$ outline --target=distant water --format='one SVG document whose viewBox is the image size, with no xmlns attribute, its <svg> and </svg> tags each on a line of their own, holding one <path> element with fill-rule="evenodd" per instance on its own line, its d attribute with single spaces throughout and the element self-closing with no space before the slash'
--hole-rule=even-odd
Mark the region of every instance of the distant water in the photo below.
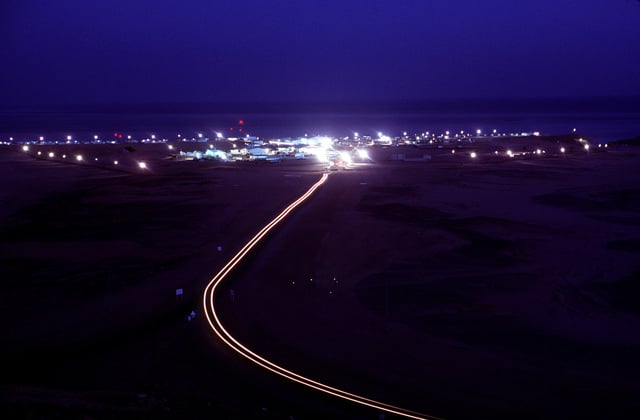
<svg viewBox="0 0 640 420">
<path fill-rule="evenodd" d="M 42 135 L 48 140 L 64 140 L 68 134 L 79 140 L 91 140 L 95 134 L 104 139 L 113 138 L 113 133 L 122 133 L 139 139 L 150 137 L 175 139 L 179 133 L 184 137 L 193 137 L 200 133 L 213 139 L 218 131 L 226 136 L 253 135 L 268 138 L 314 135 L 348 136 L 356 132 L 362 135 L 375 135 L 379 132 L 392 136 L 407 132 L 474 132 L 479 129 L 488 134 L 495 129 L 501 133 L 530 132 L 538 131 L 544 134 L 569 134 L 575 127 L 578 133 L 603 142 L 640 136 L 640 98 L 628 98 L 566 99 L 558 100 L 458 101 L 409 102 L 362 104 L 353 103 L 325 104 L 196 104 L 131 106 L 71 107 L 52 109 L 0 109 L 0 142 L 12 137 L 16 140 L 35 140 Z"/>
</svg>

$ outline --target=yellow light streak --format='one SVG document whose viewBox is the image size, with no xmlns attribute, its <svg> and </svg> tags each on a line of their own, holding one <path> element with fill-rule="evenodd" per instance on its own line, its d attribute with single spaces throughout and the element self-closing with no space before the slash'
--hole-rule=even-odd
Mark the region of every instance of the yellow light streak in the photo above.
<svg viewBox="0 0 640 420">
<path fill-rule="evenodd" d="M 390 413 L 413 419 L 440 420 L 440 418 L 426 415 L 371 399 L 336 388 L 291 371 L 265 358 L 254 352 L 241 343 L 229 333 L 220 320 L 215 304 L 216 291 L 233 269 L 265 235 L 296 208 L 308 199 L 328 178 L 328 174 L 324 173 L 320 179 L 314 184 L 301 196 L 293 202 L 271 221 L 264 226 L 253 238 L 247 242 L 208 283 L 203 293 L 203 304 L 208 324 L 221 341 L 234 351 L 252 362 L 273 373 L 310 388 L 362 405 Z"/>
</svg>

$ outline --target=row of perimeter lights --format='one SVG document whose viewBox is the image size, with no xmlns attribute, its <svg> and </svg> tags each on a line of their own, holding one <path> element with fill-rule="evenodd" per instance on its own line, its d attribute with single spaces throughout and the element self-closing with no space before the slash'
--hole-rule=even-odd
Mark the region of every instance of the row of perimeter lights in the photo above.
<svg viewBox="0 0 640 420">
<path fill-rule="evenodd" d="M 538 149 L 532 153 L 535 154 L 540 155 L 546 154 L 546 150 Z M 515 155 L 512 150 L 507 150 L 506 155 L 513 158 Z M 477 158 L 478 154 L 474 151 L 475 152 L 470 152 L 470 157 L 473 159 Z M 560 147 L 560 153 L 565 154 L 567 151 L 565 147 Z M 590 148 L 589 144 L 584 144 L 584 149 L 588 152 Z M 455 149 L 452 149 L 451 151 L 452 155 L 456 153 Z M 604 148 L 608 148 L 608 144 L 604 144 Z M 597 147 L 602 148 L 603 147 L 601 143 Z M 496 150 L 494 153 L 497 155 L 500 153 Z"/>
<path fill-rule="evenodd" d="M 221 139 L 225 136 L 220 132 L 216 132 L 215 134 L 217 139 Z M 67 142 L 71 142 L 73 138 L 71 135 L 67 135 L 66 138 Z M 151 134 L 149 138 L 152 140 L 156 140 L 156 136 L 155 134 Z M 197 133 L 197 138 L 201 139 L 203 138 L 203 134 L 201 133 Z M 95 135 L 93 137 L 94 140 L 99 140 L 101 136 Z M 39 141 L 41 142 L 45 140 L 44 136 L 39 136 Z M 181 134 L 177 134 L 178 139 L 183 139 L 183 136 Z M 126 135 L 127 139 L 130 140 L 132 139 L 132 135 Z M 13 137 L 9 137 L 9 140 L 12 141 L 15 139 Z M 121 134 L 119 138 L 123 138 Z M 167 139 L 162 139 L 165 140 Z"/>
<path fill-rule="evenodd" d="M 147 164 L 143 161 L 138 161 L 137 164 L 139 168 L 144 170 L 148 168 Z M 84 161 L 84 157 L 80 154 L 75 155 L 75 159 L 78 163 Z M 24 145 L 21 149 L 25 152 L 29 152 L 30 149 L 28 145 Z M 51 151 L 47 154 L 49 158 L 55 158 L 55 153 Z M 115 166 L 119 165 L 119 161 L 114 159 L 113 164 Z M 62 159 L 67 159 L 68 156 L 65 154 L 61 154 Z M 42 156 L 42 151 L 39 151 L 35 154 L 38 156 Z M 96 156 L 93 160 L 97 161 L 99 160 Z"/>
</svg>

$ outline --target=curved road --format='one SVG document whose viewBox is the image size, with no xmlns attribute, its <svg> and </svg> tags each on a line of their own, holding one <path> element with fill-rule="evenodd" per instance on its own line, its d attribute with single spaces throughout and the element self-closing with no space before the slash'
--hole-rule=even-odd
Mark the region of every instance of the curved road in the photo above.
<svg viewBox="0 0 640 420">
<path fill-rule="evenodd" d="M 325 183 L 329 175 L 325 174 L 302 195 L 294 201 L 272 220 L 265 225 L 209 282 L 204 291 L 203 304 L 207 320 L 211 328 L 221 341 L 238 354 L 267 370 L 295 382 L 310 388 L 356 403 L 379 410 L 413 419 L 422 419 L 439 420 L 439 418 L 422 414 L 374 400 L 333 387 L 291 371 L 259 355 L 241 343 L 225 328 L 220 319 L 215 304 L 215 297 L 219 287 L 234 268 L 264 236 L 296 208 L 312 196 L 315 190 Z"/>
</svg>

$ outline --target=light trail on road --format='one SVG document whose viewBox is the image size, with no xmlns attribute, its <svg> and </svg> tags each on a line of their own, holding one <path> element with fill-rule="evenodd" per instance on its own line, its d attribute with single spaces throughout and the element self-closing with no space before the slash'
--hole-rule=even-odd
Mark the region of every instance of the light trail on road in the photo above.
<svg viewBox="0 0 640 420">
<path fill-rule="evenodd" d="M 305 386 L 342 399 L 375 409 L 413 419 L 442 420 L 437 417 L 429 416 L 368 398 L 339 389 L 291 371 L 261 356 L 248 348 L 231 335 L 224 326 L 221 321 L 215 306 L 215 299 L 217 290 L 229 274 L 264 236 L 295 209 L 304 202 L 321 186 L 325 183 L 329 175 L 325 174 L 302 195 L 294 201 L 272 220 L 268 223 L 235 254 L 229 261 L 209 282 L 204 290 L 203 299 L 204 310 L 208 323 L 218 338 L 232 350 L 252 362 L 273 373 Z"/>
</svg>

